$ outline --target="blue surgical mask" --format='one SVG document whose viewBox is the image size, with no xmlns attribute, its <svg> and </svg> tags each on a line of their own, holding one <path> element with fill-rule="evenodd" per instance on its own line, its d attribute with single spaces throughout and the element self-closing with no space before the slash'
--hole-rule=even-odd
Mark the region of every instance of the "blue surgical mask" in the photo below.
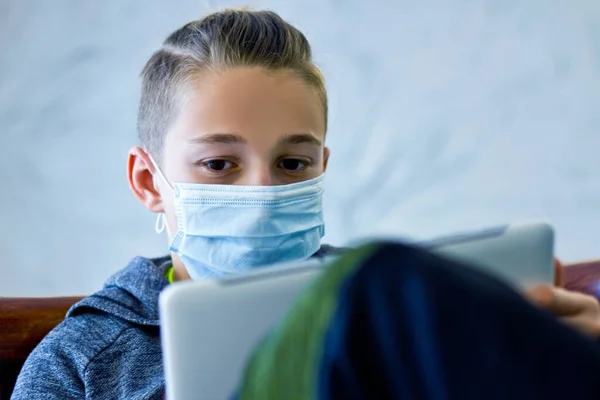
<svg viewBox="0 0 600 400">
<path fill-rule="evenodd" d="M 306 259 L 318 251 L 324 232 L 324 223 L 322 210 L 323 176 L 299 183 L 277 186 L 252 186 L 175 183 L 171 185 L 155 164 L 158 173 L 173 189 L 178 229 L 171 241 L 170 250 L 178 254 L 193 279 L 227 275 L 273 264 Z"/>
</svg>

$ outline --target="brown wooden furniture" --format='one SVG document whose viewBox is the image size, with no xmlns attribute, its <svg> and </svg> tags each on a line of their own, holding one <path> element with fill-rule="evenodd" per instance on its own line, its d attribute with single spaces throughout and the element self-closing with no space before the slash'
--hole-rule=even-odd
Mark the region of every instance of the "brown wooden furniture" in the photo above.
<svg viewBox="0 0 600 400">
<path fill-rule="evenodd" d="M 48 332 L 64 319 L 66 313 L 71 306 L 82 297 L 31 298 L 0 298 L 0 400 L 6 400 L 10 398 L 17 376 L 25 360 L 29 354 Z"/>
<path fill-rule="evenodd" d="M 9 399 L 17 376 L 26 358 L 43 337 L 61 321 L 70 307 L 82 297 L 58 297 L 56 298 L 0 298 L 0 400 Z M 600 258 L 598 260 L 567 264 L 563 271 L 563 280 L 565 288 L 590 294 L 594 296 L 600 300 Z"/>
</svg>

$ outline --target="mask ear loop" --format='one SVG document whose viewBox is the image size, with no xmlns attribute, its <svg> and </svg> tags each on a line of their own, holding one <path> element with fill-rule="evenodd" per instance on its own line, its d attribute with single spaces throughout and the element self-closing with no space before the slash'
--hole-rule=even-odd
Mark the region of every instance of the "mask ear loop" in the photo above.
<svg viewBox="0 0 600 400">
<path fill-rule="evenodd" d="M 166 227 L 166 218 L 164 213 L 159 213 L 156 220 L 155 225 L 155 230 L 158 235 L 164 232 Z M 151 155 L 146 151 L 152 164 L 155 169 L 155 171 L 160 178 L 173 190 L 173 186 L 171 184 L 166 178 L 162 171 Z M 167 229 L 167 233 L 169 233 L 168 228 Z M 155 185 L 156 188 L 156 182 Z"/>
<path fill-rule="evenodd" d="M 155 173 L 168 185 L 171 190 L 174 190 L 173 186 L 166 177 L 158 165 L 150 154 L 148 154 L 150 160 L 152 164 L 155 169 Z"/>
<path fill-rule="evenodd" d="M 157 217 L 155 225 L 155 230 L 157 234 L 160 234 L 164 232 L 166 225 L 166 219 L 164 213 L 159 213 L 157 216 Z"/>
</svg>

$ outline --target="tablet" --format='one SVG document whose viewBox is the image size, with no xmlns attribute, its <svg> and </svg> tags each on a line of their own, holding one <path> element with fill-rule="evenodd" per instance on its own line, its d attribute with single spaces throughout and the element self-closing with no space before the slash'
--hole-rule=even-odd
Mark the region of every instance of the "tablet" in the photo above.
<svg viewBox="0 0 600 400">
<path fill-rule="evenodd" d="M 301 262 L 269 267 L 229 278 L 175 283 L 166 288 L 160 296 L 161 337 L 166 379 L 167 398 L 172 400 L 225 399 L 235 390 L 248 357 L 256 344 L 284 315 L 300 292 L 325 269 L 333 257 L 321 259 L 316 258 Z M 553 229 L 543 222 L 495 228 L 477 232 L 446 237 L 416 244 L 442 256 L 456 259 L 487 271 L 517 285 L 527 285 L 535 283 L 551 283 L 553 279 Z"/>
<path fill-rule="evenodd" d="M 432 252 L 460 262 L 468 263 L 497 277 L 518 288 L 526 288 L 536 284 L 553 284 L 555 276 L 554 265 L 554 231 L 550 224 L 539 222 L 508 225 L 474 232 L 448 236 L 416 244 Z"/>
</svg>

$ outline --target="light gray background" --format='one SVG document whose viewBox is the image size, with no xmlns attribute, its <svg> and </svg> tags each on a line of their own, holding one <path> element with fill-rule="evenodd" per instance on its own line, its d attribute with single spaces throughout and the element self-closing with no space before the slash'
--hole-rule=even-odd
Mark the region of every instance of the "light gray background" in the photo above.
<svg viewBox="0 0 600 400">
<path fill-rule="evenodd" d="M 135 124 L 140 69 L 167 34 L 189 20 L 224 6 L 247 4 L 275 9 L 305 32 L 314 47 L 316 59 L 326 75 L 331 99 L 331 127 L 327 141 L 333 150 L 326 186 L 327 240 L 337 245 L 368 235 L 397 235 L 424 238 L 449 232 L 526 219 L 546 218 L 557 227 L 558 254 L 566 260 L 600 257 L 600 3 L 596 0 L 410 0 L 296 0 L 233 2 L 229 1 L 67 0 L 1 0 L 0 9 L 0 295 L 87 294 L 99 288 L 103 281 L 135 255 L 154 256 L 166 252 L 165 239 L 154 234 L 154 218 L 129 193 L 125 172 L 127 149 L 136 143 Z"/>
</svg>

